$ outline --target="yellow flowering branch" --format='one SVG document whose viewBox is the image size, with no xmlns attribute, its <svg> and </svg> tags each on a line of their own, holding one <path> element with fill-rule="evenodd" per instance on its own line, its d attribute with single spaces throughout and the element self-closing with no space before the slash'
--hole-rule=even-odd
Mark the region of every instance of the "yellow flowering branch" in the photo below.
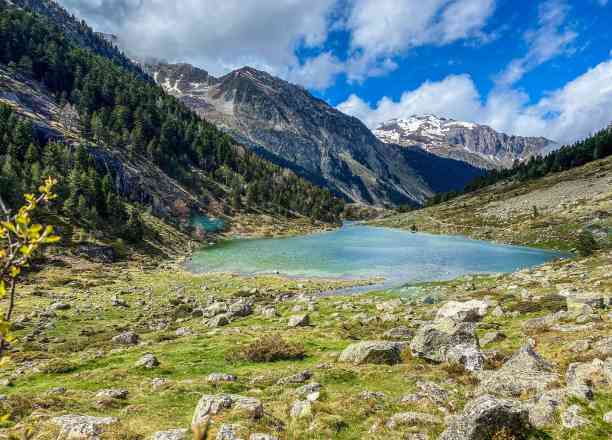
<svg viewBox="0 0 612 440">
<path fill-rule="evenodd" d="M 8 305 L 3 319 L 0 319 L 0 358 L 6 349 L 6 342 L 10 342 L 10 321 L 14 309 L 17 280 L 23 269 L 28 267 L 32 255 L 39 249 L 47 245 L 57 242 L 60 238 L 53 234 L 53 227 L 33 223 L 32 217 L 39 206 L 46 204 L 57 197 L 53 190 L 58 180 L 48 177 L 40 187 L 38 195 L 30 194 L 24 195 L 25 203 L 14 215 L 7 207 L 0 196 L 0 215 L 4 217 L 0 222 L 0 298 L 8 297 Z"/>
</svg>

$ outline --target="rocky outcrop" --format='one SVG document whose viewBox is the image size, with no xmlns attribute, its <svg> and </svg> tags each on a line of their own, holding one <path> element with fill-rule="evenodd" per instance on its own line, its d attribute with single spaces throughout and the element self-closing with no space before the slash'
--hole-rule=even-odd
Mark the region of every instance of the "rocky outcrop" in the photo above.
<svg viewBox="0 0 612 440">
<path fill-rule="evenodd" d="M 118 419 L 113 417 L 97 417 L 91 416 L 70 414 L 58 417 L 52 418 L 51 423 L 58 426 L 60 430 L 59 438 L 63 438 L 77 440 L 99 440 L 104 432 L 110 427 L 118 422 Z"/>
</svg>

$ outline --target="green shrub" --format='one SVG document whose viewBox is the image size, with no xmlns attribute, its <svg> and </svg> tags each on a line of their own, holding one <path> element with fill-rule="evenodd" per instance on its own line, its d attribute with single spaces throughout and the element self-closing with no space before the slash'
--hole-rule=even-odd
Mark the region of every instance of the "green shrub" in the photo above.
<svg viewBox="0 0 612 440">
<path fill-rule="evenodd" d="M 305 356 L 305 351 L 303 345 L 298 343 L 287 342 L 278 335 L 265 335 L 257 339 L 251 343 L 237 348 L 229 353 L 227 357 L 229 361 L 271 362 L 286 360 L 302 360 Z"/>
<path fill-rule="evenodd" d="M 583 257 L 589 256 L 593 254 L 593 253 L 597 248 L 597 243 L 592 233 L 585 230 L 579 234 L 578 239 L 576 245 L 576 249 L 579 255 Z"/>
</svg>

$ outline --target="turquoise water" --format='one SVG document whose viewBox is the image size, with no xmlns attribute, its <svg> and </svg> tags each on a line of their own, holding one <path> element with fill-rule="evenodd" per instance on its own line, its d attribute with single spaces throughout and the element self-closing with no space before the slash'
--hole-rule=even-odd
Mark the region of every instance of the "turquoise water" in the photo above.
<svg viewBox="0 0 612 440">
<path fill-rule="evenodd" d="M 522 247 L 502 245 L 454 236 L 440 236 L 353 224 L 348 224 L 335 231 L 288 238 L 260 239 L 243 239 L 224 242 L 195 253 L 187 267 L 194 272 L 232 272 L 245 274 L 268 273 L 278 273 L 289 276 L 339 278 L 360 278 L 383 277 L 387 286 L 397 286 L 409 282 L 448 279 L 470 273 L 486 273 L 511 272 L 518 269 L 537 265 L 556 258 L 562 254 Z"/>
<path fill-rule="evenodd" d="M 223 219 L 210 218 L 206 216 L 202 215 L 203 216 L 192 217 L 192 224 L 196 227 L 200 227 L 206 232 L 217 232 L 223 230 L 225 227 L 225 223 Z"/>
</svg>

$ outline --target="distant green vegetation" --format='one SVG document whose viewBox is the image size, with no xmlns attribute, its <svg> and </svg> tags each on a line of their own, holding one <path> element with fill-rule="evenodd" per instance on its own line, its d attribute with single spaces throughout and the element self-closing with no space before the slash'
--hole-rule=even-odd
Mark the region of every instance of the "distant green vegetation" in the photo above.
<svg viewBox="0 0 612 440">
<path fill-rule="evenodd" d="M 606 158 L 612 154 L 612 128 L 607 128 L 582 141 L 564 147 L 544 157 L 532 157 L 529 161 L 522 163 L 516 163 L 511 169 L 497 170 L 492 170 L 483 176 L 478 177 L 468 184 L 463 192 L 455 192 L 441 193 L 436 195 L 428 201 L 428 205 L 434 205 L 454 198 L 462 194 L 471 192 L 494 184 L 500 181 L 509 180 L 526 181 L 540 178 L 550 174 L 567 170 L 584 165 L 592 161 Z"/>
<path fill-rule="evenodd" d="M 45 85 L 62 107 L 69 105 L 74 108 L 78 116 L 81 135 L 84 139 L 125 151 L 132 159 L 147 158 L 169 175 L 201 196 L 210 193 L 219 195 L 219 186 L 228 188 L 228 199 L 235 210 L 256 208 L 284 215 L 297 213 L 328 222 L 338 221 L 344 203 L 326 190 L 316 187 L 290 172 L 268 162 L 239 146 L 231 138 L 200 118 L 176 99 L 165 94 L 161 88 L 145 79 L 134 68 L 129 69 L 89 50 L 76 46 L 60 28 L 38 14 L 0 4 L 0 61 L 16 73 L 33 78 Z M 27 133 L 23 139 L 13 139 L 11 155 L 16 163 L 22 161 L 30 146 Z M 90 164 L 83 164 L 81 171 L 89 172 Z M 19 182 L 27 185 L 30 178 L 21 177 Z M 6 154 L 9 147 L 5 144 L 0 154 Z M 28 128 L 19 128 L 20 132 L 26 133 Z M 74 163 L 73 154 L 69 162 Z"/>
</svg>

